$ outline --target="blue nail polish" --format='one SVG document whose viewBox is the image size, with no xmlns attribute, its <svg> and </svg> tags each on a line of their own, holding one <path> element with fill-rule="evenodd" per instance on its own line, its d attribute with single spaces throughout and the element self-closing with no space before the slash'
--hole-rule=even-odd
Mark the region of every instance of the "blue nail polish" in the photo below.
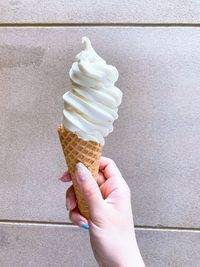
<svg viewBox="0 0 200 267">
<path fill-rule="evenodd" d="M 89 229 L 89 224 L 85 223 L 82 225 L 82 229 L 83 228 L 87 230 Z"/>
</svg>

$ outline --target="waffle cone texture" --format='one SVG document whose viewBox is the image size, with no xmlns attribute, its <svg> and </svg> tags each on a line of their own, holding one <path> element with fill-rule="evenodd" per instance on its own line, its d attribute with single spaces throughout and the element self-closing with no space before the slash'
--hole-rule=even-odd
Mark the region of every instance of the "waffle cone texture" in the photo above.
<svg viewBox="0 0 200 267">
<path fill-rule="evenodd" d="M 84 164 L 90 171 L 94 179 L 97 180 L 98 176 L 99 166 L 102 148 L 101 145 L 93 141 L 87 141 L 80 138 L 74 133 L 67 130 L 61 125 L 57 129 L 64 154 L 66 163 L 69 171 L 72 177 L 72 180 L 77 200 L 79 209 L 81 214 L 88 219 L 89 217 L 89 211 L 88 206 L 82 194 L 74 177 L 75 169 L 77 163 L 80 162 Z"/>
</svg>

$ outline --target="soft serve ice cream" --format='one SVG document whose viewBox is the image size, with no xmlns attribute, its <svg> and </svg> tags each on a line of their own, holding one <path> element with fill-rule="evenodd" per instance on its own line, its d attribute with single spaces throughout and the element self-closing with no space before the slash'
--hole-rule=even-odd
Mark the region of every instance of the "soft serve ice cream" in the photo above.
<svg viewBox="0 0 200 267">
<path fill-rule="evenodd" d="M 60 125 L 57 129 L 67 165 L 72 178 L 74 188 L 80 213 L 87 219 L 90 217 L 88 205 L 81 192 L 74 174 L 76 169 L 77 163 L 80 162 L 86 166 L 91 173 L 92 177 L 97 181 L 99 173 L 99 167 L 102 150 L 104 143 L 104 139 L 109 133 L 113 131 L 113 123 L 118 117 L 118 106 L 120 105 L 122 97 L 122 92 L 114 85 L 118 78 L 118 72 L 116 68 L 108 64 L 94 51 L 88 38 L 84 37 L 82 38 L 84 49 L 76 57 L 76 59 L 71 68 L 69 73 L 72 84 L 72 89 L 63 95 L 64 105 L 62 125 Z"/>
<path fill-rule="evenodd" d="M 82 40 L 84 48 L 76 57 L 69 72 L 69 74 L 72 84 L 72 89 L 63 95 L 64 104 L 63 117 L 63 127 L 76 134 L 82 139 L 94 141 L 104 146 L 104 139 L 109 133 L 113 131 L 113 123 L 118 117 L 118 106 L 121 104 L 122 94 L 121 90 L 114 85 L 118 78 L 118 72 L 115 67 L 106 63 L 94 50 L 91 45 L 90 41 L 87 37 L 83 37 Z"/>
</svg>

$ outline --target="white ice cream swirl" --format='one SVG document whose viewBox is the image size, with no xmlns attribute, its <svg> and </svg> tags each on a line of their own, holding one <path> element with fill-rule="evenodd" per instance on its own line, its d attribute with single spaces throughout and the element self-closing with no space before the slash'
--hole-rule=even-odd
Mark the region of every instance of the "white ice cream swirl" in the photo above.
<svg viewBox="0 0 200 267">
<path fill-rule="evenodd" d="M 118 78 L 118 71 L 113 65 L 107 65 L 105 61 L 95 52 L 91 45 L 90 41 L 87 37 L 83 37 L 82 41 L 84 45 L 84 50 L 79 53 L 76 57 L 76 61 L 73 63 L 69 73 L 73 89 L 67 92 L 63 96 L 64 101 L 63 120 L 63 126 L 67 129 L 75 133 L 80 137 L 86 140 L 91 140 L 104 145 L 104 137 L 113 131 L 113 123 L 118 117 L 118 106 L 121 104 L 122 94 L 121 90 L 114 86 L 114 85 Z"/>
</svg>

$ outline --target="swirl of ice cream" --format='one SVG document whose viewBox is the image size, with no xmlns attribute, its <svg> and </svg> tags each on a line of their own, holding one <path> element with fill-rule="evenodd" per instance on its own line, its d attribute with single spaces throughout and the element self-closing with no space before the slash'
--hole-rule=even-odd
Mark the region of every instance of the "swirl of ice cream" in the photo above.
<svg viewBox="0 0 200 267">
<path fill-rule="evenodd" d="M 83 37 L 82 42 L 85 48 L 76 56 L 76 60 L 72 65 L 69 74 L 72 84 L 72 89 L 63 95 L 64 104 L 63 117 L 63 126 L 70 131 L 76 133 L 77 135 L 85 140 L 91 140 L 104 145 L 104 139 L 109 133 L 113 131 L 113 123 L 118 117 L 118 106 L 121 104 L 122 94 L 121 90 L 114 85 L 118 78 L 118 71 L 114 66 L 106 64 L 106 61 L 101 58 L 94 50 L 91 45 L 90 41 L 87 37 Z"/>
</svg>

